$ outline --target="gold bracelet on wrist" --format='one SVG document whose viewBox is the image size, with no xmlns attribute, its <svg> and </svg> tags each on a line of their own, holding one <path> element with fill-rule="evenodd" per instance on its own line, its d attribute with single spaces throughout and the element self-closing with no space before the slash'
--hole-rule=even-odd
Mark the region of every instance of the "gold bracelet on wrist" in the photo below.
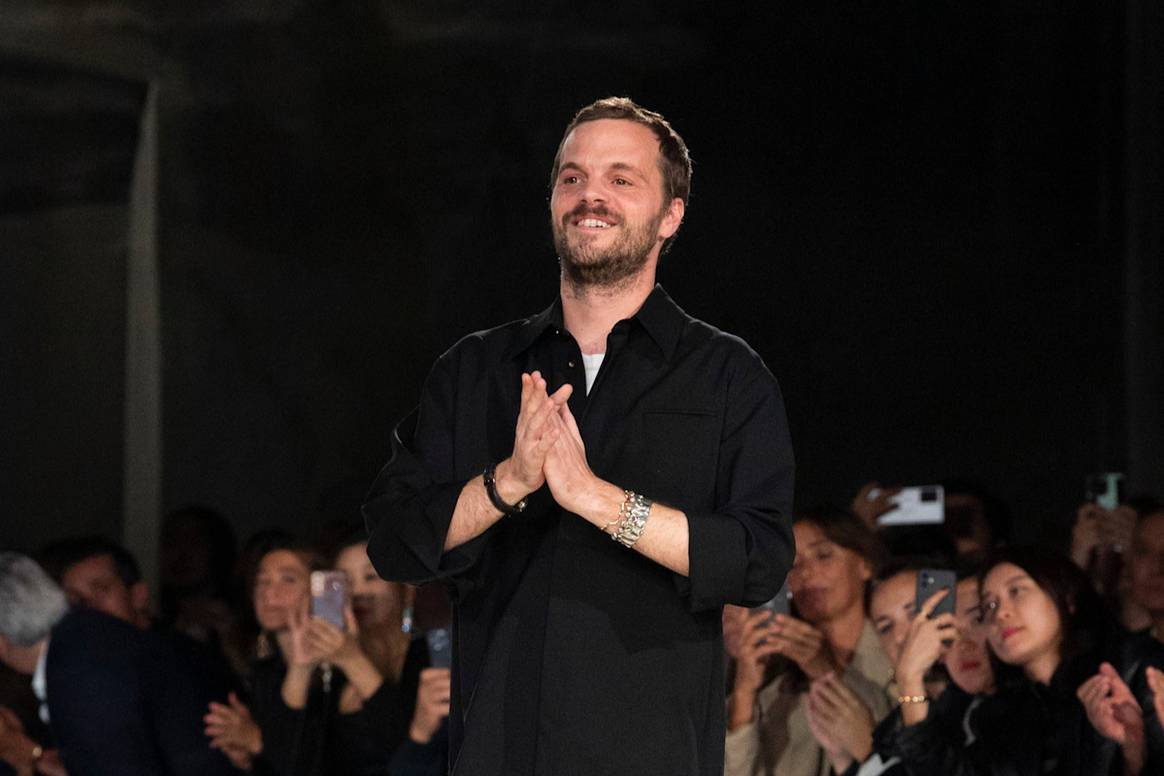
<svg viewBox="0 0 1164 776">
<path fill-rule="evenodd" d="M 925 695 L 902 695 L 897 698 L 899 705 L 914 704 L 918 704 L 928 702 L 929 698 Z"/>
</svg>

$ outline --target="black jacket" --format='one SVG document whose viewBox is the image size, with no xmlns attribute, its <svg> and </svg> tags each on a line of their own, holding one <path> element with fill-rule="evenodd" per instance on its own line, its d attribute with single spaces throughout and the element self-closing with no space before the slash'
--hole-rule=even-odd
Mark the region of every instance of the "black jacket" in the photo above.
<svg viewBox="0 0 1164 776">
<path fill-rule="evenodd" d="M 47 698 L 52 733 L 70 776 L 213 776 L 235 772 L 224 756 L 208 746 L 202 718 L 211 699 L 225 701 L 225 690 L 217 694 L 170 643 L 156 634 L 140 630 L 102 613 L 77 607 L 52 629 L 46 662 Z"/>
<path fill-rule="evenodd" d="M 310 689 L 306 709 L 292 711 L 282 700 L 281 688 L 287 668 L 280 656 L 258 660 L 252 673 L 252 713 L 263 734 L 263 753 L 255 760 L 254 773 L 265 776 L 385 776 L 393 753 L 406 737 L 414 708 L 420 670 L 428 664 L 428 654 L 423 639 L 416 639 L 410 648 L 399 683 L 383 682 L 357 713 L 341 714 L 337 704 L 347 680 L 341 671 L 334 670 L 329 684 L 325 687 L 317 674 Z"/>
</svg>

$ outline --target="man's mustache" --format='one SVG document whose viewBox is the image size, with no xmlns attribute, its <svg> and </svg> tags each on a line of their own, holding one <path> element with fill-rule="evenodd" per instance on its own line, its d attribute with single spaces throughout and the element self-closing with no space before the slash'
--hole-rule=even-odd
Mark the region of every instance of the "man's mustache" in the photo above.
<svg viewBox="0 0 1164 776">
<path fill-rule="evenodd" d="M 583 202 L 567 213 L 563 217 L 563 223 L 568 223 L 571 221 L 587 217 L 592 217 L 601 218 L 613 224 L 621 223 L 621 218 L 603 205 L 598 205 L 592 206 L 587 203 Z"/>
</svg>

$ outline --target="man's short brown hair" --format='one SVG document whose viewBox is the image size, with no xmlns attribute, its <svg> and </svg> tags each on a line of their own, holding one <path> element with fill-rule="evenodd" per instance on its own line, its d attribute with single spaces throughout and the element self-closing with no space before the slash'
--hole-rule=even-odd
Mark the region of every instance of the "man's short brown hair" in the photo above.
<svg viewBox="0 0 1164 776">
<path fill-rule="evenodd" d="M 562 148 L 566 139 L 577 126 L 586 122 L 607 119 L 627 120 L 648 127 L 658 139 L 660 153 L 658 165 L 663 181 L 664 209 L 675 198 L 681 199 L 686 206 L 690 195 L 692 164 L 686 144 L 665 118 L 660 114 L 642 107 L 628 97 L 608 97 L 596 101 L 580 109 L 565 129 L 555 157 L 550 180 L 551 191 L 556 183 L 560 166 Z M 660 254 L 666 253 L 678 234 L 665 239 Z"/>
</svg>

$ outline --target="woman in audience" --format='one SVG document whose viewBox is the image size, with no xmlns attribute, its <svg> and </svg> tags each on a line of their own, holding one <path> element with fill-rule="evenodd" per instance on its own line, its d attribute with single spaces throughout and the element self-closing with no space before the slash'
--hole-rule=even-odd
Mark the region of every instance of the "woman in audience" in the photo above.
<svg viewBox="0 0 1164 776">
<path fill-rule="evenodd" d="M 231 697 L 229 705 L 213 704 L 206 719 L 211 745 L 225 750 L 239 766 L 251 765 L 255 771 L 289 774 L 386 774 L 389 758 L 408 733 L 420 672 L 428 658 L 422 642 L 413 642 L 402 626 L 412 593 L 403 586 L 380 580 L 368 562 L 363 539 L 341 547 L 336 564 L 351 579 L 351 604 L 345 608 L 345 630 L 309 615 L 309 576 L 321 566 L 318 556 L 306 546 L 289 544 L 271 549 L 261 558 L 254 584 L 255 615 L 263 629 L 261 653 L 253 672 L 252 708 Z"/>
<path fill-rule="evenodd" d="M 1163 737 L 1145 670 L 1150 665 L 1164 665 L 1164 649 L 1145 636 L 1129 636 L 1115 621 L 1082 571 L 1068 560 L 1040 549 L 1004 549 L 989 563 L 980 579 L 981 603 L 986 637 L 995 660 L 996 693 L 983 698 L 962 734 L 953 734 L 926 708 L 936 703 L 927 698 L 916 704 L 920 713 L 903 715 L 904 729 L 898 737 L 896 750 L 910 774 L 1076 774 L 1093 776 L 1160 773 Z"/>
<path fill-rule="evenodd" d="M 1157 508 L 1142 516 L 1137 522 L 1132 536 L 1129 560 L 1129 596 L 1131 605 L 1146 613 L 1148 634 L 1158 641 L 1164 642 L 1164 509 Z"/>
<path fill-rule="evenodd" d="M 738 657 L 729 704 L 725 767 L 728 776 L 764 774 L 818 776 L 869 756 L 873 723 L 890 711 L 887 693 L 891 667 L 865 614 L 866 588 L 880 561 L 880 546 L 875 535 L 855 516 L 839 510 L 821 510 L 798 517 L 793 527 L 798 551 L 788 578 L 795 614 L 770 616 L 764 609 L 747 614 L 734 641 Z M 818 682 L 815 724 L 840 741 L 835 751 L 827 754 L 810 731 L 810 687 Z"/>
<path fill-rule="evenodd" d="M 852 767 L 849 772 L 865 776 L 903 773 L 905 769 L 896 753 L 896 737 L 901 729 L 904 716 L 915 721 L 933 715 L 935 724 L 941 724 L 950 740 L 957 740 L 968 724 L 969 716 L 981 699 L 977 696 L 993 692 L 993 674 L 979 617 L 977 579 L 966 570 L 955 588 L 955 610 L 953 614 L 930 615 L 947 594 L 940 590 L 924 602 L 920 613 L 916 605 L 917 576 L 922 569 L 943 566 L 941 561 L 903 558 L 881 574 L 873 589 L 870 604 L 870 614 L 884 650 L 894 666 L 899 706 L 873 732 L 873 755 L 858 767 Z M 922 698 L 935 698 L 934 709 L 930 712 Z M 945 672 L 935 671 L 941 665 Z"/>
</svg>

